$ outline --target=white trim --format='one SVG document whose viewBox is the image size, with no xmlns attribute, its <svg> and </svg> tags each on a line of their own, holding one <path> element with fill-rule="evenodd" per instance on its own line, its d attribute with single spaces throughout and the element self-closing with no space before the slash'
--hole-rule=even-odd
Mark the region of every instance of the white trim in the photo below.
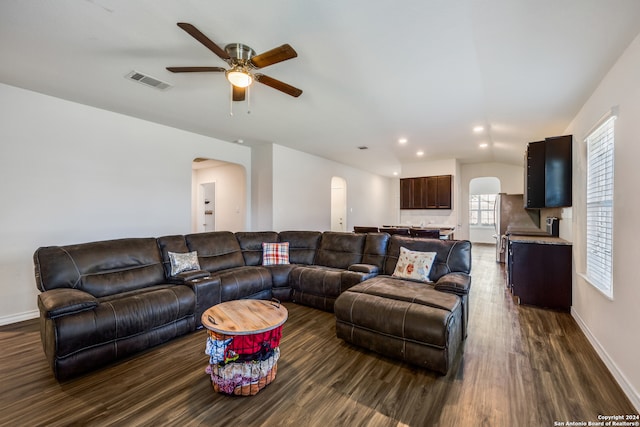
<svg viewBox="0 0 640 427">
<path fill-rule="evenodd" d="M 597 120 L 593 126 L 586 132 L 584 138 L 583 136 L 583 141 L 586 142 L 588 137 L 601 126 L 607 121 L 612 118 L 617 118 L 619 114 L 619 106 L 613 106 Z"/>
<path fill-rule="evenodd" d="M 633 386 L 606 351 L 589 329 L 577 312 L 576 312 L 572 306 L 571 313 L 572 316 L 595 350 L 627 397 L 638 412 L 640 412 L 640 394 Z"/>
<path fill-rule="evenodd" d="M 32 320 L 30 319 L 38 318 L 39 314 L 39 310 L 32 310 L 30 311 L 24 312 L 0 317 L 0 326 L 2 326 L 27 320 Z"/>
<path fill-rule="evenodd" d="M 589 284 L 597 289 L 609 299 L 613 300 L 613 244 L 615 196 L 614 192 L 615 172 L 614 156 L 615 146 L 615 120 L 617 119 L 618 107 L 614 106 L 593 126 L 584 141 L 587 147 L 586 182 L 586 191 L 585 204 L 586 220 L 585 227 L 586 245 L 584 253 L 585 265 L 585 271 L 580 274 Z M 590 219 L 594 213 L 597 219 L 590 226 Z M 591 193 L 595 193 L 594 200 L 589 201 Z M 599 233 L 604 228 L 605 236 Z M 611 149 L 605 149 L 610 144 Z"/>
<path fill-rule="evenodd" d="M 611 301 L 615 301 L 613 295 L 606 292 L 598 286 L 591 281 L 587 275 L 586 272 L 578 272 L 577 274 L 590 285 L 598 291 L 605 297 Z"/>
</svg>

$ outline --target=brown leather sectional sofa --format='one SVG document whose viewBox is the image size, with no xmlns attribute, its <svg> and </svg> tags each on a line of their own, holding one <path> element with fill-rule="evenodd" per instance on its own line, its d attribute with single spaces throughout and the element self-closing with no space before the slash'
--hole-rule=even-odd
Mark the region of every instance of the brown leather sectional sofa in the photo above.
<svg viewBox="0 0 640 427">
<path fill-rule="evenodd" d="M 36 285 L 41 292 L 38 297 L 43 349 L 57 379 L 63 380 L 76 376 L 192 331 L 201 326 L 200 317 L 207 308 L 221 302 L 244 298 L 276 298 L 336 312 L 338 336 L 356 344 L 445 373 L 466 332 L 471 261 L 470 242 L 415 238 L 377 233 L 364 234 L 305 231 L 278 232 L 214 232 L 146 238 L 130 238 L 62 246 L 40 247 L 34 254 Z M 430 289 L 431 295 L 421 295 L 419 299 L 434 299 L 437 313 L 431 307 L 426 314 L 418 315 L 414 329 L 422 329 L 421 323 L 426 320 L 427 334 L 403 337 L 403 329 L 387 330 L 384 322 L 377 324 L 348 317 L 354 312 L 385 306 L 394 298 L 378 295 L 364 305 L 352 303 L 358 299 L 359 286 L 376 283 L 371 280 L 398 285 L 398 298 L 407 299 L 413 285 L 420 292 Z M 438 252 L 430 277 L 434 284 L 417 283 L 391 277 L 400 246 Z M 289 264 L 262 266 L 262 242 L 289 242 Z M 197 251 L 200 270 L 187 271 L 172 276 L 169 252 L 183 253 Z M 406 350 L 392 351 L 388 348 L 405 348 L 427 347 L 429 351 L 418 351 L 418 357 L 435 358 L 430 349 L 436 346 L 437 359 L 445 358 L 448 362 L 422 363 L 413 356 L 403 357 Z"/>
</svg>

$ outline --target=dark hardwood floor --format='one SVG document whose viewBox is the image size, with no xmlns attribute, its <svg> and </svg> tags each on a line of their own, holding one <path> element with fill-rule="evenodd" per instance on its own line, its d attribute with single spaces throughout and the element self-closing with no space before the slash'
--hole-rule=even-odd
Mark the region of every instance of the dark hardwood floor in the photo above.
<svg viewBox="0 0 640 427">
<path fill-rule="evenodd" d="M 254 397 L 231 397 L 213 392 L 208 376 L 204 372 L 207 361 L 204 351 L 205 332 L 201 330 L 90 374 L 64 383 L 55 381 L 42 353 L 37 320 L 0 327 L 0 426 L 130 425 L 287 426 L 553 426 L 555 421 L 597 421 L 597 415 L 632 414 L 636 412 L 569 314 L 515 305 L 504 286 L 504 270 L 494 261 L 494 247 L 474 244 L 469 334 L 462 352 L 448 376 L 442 376 L 395 361 L 349 345 L 336 338 L 333 314 L 289 303 L 289 319 L 284 327 L 277 379 Z"/>
</svg>

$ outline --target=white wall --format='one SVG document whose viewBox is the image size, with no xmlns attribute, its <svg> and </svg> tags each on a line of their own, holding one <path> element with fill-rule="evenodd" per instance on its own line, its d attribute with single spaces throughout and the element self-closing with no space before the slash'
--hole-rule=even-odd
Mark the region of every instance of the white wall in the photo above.
<svg viewBox="0 0 640 427">
<path fill-rule="evenodd" d="M 640 285 L 638 281 L 637 265 L 640 255 L 638 211 L 640 213 L 640 199 L 638 195 L 640 146 L 638 138 L 640 133 L 640 38 L 639 36 L 619 59 L 588 100 L 565 132 L 574 135 L 573 200 L 573 247 L 574 265 L 573 304 L 572 313 L 625 390 L 637 409 L 640 410 L 640 362 L 640 343 L 637 332 L 640 328 Z M 615 177 L 613 255 L 613 301 L 607 298 L 583 279 L 578 273 L 585 272 L 585 174 L 586 154 L 583 140 L 592 126 L 615 105 L 619 106 L 619 116 L 615 123 Z"/>
<path fill-rule="evenodd" d="M 215 219 L 215 231 L 223 230 L 235 232 L 238 231 L 243 231 L 247 229 L 246 225 L 247 209 L 246 204 L 247 200 L 246 193 L 247 183 L 245 170 L 241 165 L 227 163 L 214 167 L 202 168 L 195 170 L 194 180 L 193 184 L 198 193 L 201 184 L 213 182 L 215 185 L 215 200 L 213 204 Z M 197 222 L 199 219 L 197 204 L 198 196 L 194 201 L 195 205 L 193 210 L 195 214 L 194 217 Z M 196 232 L 199 229 L 198 222 L 192 224 L 192 231 Z"/>
<path fill-rule="evenodd" d="M 32 254 L 38 246 L 67 244 L 122 237 L 151 236 L 191 232 L 192 160 L 196 157 L 208 157 L 239 164 L 250 170 L 250 150 L 245 147 L 118 114 L 0 84 L 0 325 L 35 316 L 37 291 L 34 280 Z"/>
<path fill-rule="evenodd" d="M 251 183 L 252 193 L 251 205 L 252 207 L 251 218 L 252 230 L 259 231 L 264 231 L 273 230 L 273 144 L 266 143 L 252 147 L 252 179 Z"/>
<path fill-rule="evenodd" d="M 331 177 L 336 176 L 344 178 L 347 184 L 347 230 L 353 230 L 353 225 L 386 223 L 394 219 L 397 206 L 389 202 L 397 197 L 394 185 L 398 185 L 397 180 L 383 177 L 279 145 L 273 145 L 273 227 L 274 231 L 293 230 L 312 230 L 325 231 L 331 229 Z"/>
</svg>

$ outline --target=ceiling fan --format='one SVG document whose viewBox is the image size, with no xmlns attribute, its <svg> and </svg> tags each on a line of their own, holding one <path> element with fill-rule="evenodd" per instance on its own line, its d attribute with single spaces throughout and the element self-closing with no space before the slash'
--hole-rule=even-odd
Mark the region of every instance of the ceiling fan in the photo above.
<svg viewBox="0 0 640 427">
<path fill-rule="evenodd" d="M 259 69 L 287 60 L 297 57 L 296 52 L 288 43 L 258 55 L 250 47 L 240 43 L 227 44 L 223 50 L 194 26 L 188 23 L 177 23 L 178 26 L 227 63 L 232 68 L 228 69 L 220 67 L 166 67 L 168 71 L 176 73 L 195 72 L 224 72 L 227 79 L 232 84 L 232 101 L 241 101 L 245 100 L 247 89 L 254 80 L 294 97 L 298 97 L 302 94 L 302 90 L 278 80 L 260 73 L 255 73 L 254 70 Z"/>
</svg>

